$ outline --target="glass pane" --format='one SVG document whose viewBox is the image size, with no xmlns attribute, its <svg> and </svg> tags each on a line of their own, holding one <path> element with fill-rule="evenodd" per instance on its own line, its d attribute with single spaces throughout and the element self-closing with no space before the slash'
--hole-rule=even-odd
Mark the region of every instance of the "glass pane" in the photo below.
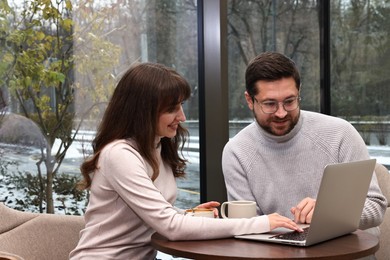
<svg viewBox="0 0 390 260">
<path fill-rule="evenodd" d="M 198 143 L 198 101 L 196 88 L 198 79 L 197 62 L 197 13 L 194 1 L 179 1 L 163 0 L 145 1 L 141 0 L 125 1 L 58 1 L 52 6 L 48 7 L 43 0 L 35 1 L 9 1 L 9 7 L 3 1 L 0 7 L 0 31 L 5 37 L 1 49 L 0 77 L 1 85 L 0 107 L 2 112 L 0 119 L 0 181 L 5 184 L 0 186 L 1 194 L 0 199 L 10 207 L 32 211 L 44 211 L 51 207 L 55 213 L 66 214 L 83 214 L 87 194 L 78 191 L 73 187 L 81 176 L 79 167 L 84 157 L 91 154 L 91 141 L 109 98 L 119 77 L 134 61 L 148 61 L 161 63 L 174 68 L 188 80 L 193 89 L 193 96 L 184 106 L 192 138 L 184 155 L 190 162 L 187 179 L 179 180 L 179 188 L 177 206 L 186 208 L 199 204 L 199 156 L 197 151 Z M 50 205 L 50 194 L 53 194 L 53 206 Z"/>
<path fill-rule="evenodd" d="M 228 35 L 229 87 L 229 99 L 230 137 L 234 136 L 238 131 L 250 123 L 253 119 L 253 115 L 247 107 L 244 96 L 245 86 L 245 69 L 250 60 L 260 53 L 266 51 L 277 51 L 283 53 L 293 59 L 298 65 L 302 78 L 302 88 L 301 92 L 302 100 L 301 108 L 313 111 L 319 111 L 320 104 L 319 71 L 319 29 L 317 5 L 316 1 L 295 1 L 235 0 L 230 0 L 228 7 Z"/>
<path fill-rule="evenodd" d="M 381 163 L 390 166 L 390 152 L 388 148 L 390 141 L 389 135 L 390 127 L 389 123 L 390 105 L 389 101 L 390 97 L 389 85 L 390 81 L 390 62 L 388 58 L 390 54 L 390 7 L 387 1 L 331 1 L 331 51 L 332 55 L 331 78 L 331 108 L 332 114 L 349 120 L 358 130 L 368 146 L 371 155 Z"/>
</svg>

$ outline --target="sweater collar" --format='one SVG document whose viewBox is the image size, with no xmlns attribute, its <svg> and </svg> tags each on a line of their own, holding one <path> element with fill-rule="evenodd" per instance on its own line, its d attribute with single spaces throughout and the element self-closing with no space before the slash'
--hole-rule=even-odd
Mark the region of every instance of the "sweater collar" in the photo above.
<svg viewBox="0 0 390 260">
<path fill-rule="evenodd" d="M 296 136 L 301 128 L 303 124 L 303 112 L 301 109 L 299 116 L 298 122 L 297 123 L 291 131 L 285 135 L 281 136 L 277 136 L 269 133 L 264 130 L 256 121 L 256 125 L 259 132 L 265 139 L 271 142 L 282 143 L 286 142 L 290 140 Z"/>
</svg>

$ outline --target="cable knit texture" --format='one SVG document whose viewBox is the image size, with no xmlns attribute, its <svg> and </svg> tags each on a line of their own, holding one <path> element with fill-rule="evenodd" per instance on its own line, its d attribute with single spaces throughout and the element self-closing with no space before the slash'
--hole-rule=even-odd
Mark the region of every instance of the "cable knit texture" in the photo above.
<svg viewBox="0 0 390 260">
<path fill-rule="evenodd" d="M 255 217 L 250 219 L 219 219 L 185 216 L 177 209 L 172 206 L 176 198 L 176 183 L 171 168 L 161 162 L 160 151 L 160 145 L 156 150 L 160 163 L 160 175 L 153 183 L 151 179 L 152 171 L 150 166 L 135 149 L 136 144 L 130 140 L 119 140 L 106 146 L 99 157 L 98 169 L 94 174 L 90 194 L 90 199 L 85 216 L 86 227 L 80 232 L 80 240 L 76 249 L 71 252 L 69 259 L 154 259 L 156 252 L 150 244 L 151 236 L 155 231 L 172 240 L 189 240 L 222 238 L 241 234 L 260 233 L 270 231 L 268 216 Z"/>
<path fill-rule="evenodd" d="M 360 135 L 350 123 L 342 119 L 308 111 L 301 111 L 299 121 L 291 132 L 283 136 L 275 136 L 266 132 L 255 122 L 251 123 L 228 142 L 224 149 L 222 161 L 225 180 L 229 200 L 236 200 L 243 199 L 256 201 L 258 206 L 258 214 L 269 214 L 275 212 L 292 218 L 290 208 L 296 205 L 305 197 L 316 198 L 323 172 L 324 167 L 329 164 L 369 159 L 368 151 Z M 360 222 L 360 228 L 365 229 L 377 226 L 382 222 L 387 203 L 386 199 L 382 194 L 374 174 L 369 190 Z"/>
</svg>

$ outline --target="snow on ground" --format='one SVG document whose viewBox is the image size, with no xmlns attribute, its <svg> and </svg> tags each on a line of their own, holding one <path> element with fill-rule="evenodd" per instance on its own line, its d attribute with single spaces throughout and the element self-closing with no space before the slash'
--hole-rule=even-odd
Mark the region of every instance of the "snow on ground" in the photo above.
<svg viewBox="0 0 390 260">
<path fill-rule="evenodd" d="M 189 161 L 187 179 L 178 181 L 178 186 L 179 190 L 178 195 L 178 207 L 184 207 L 188 208 L 196 205 L 199 201 L 199 154 L 196 150 L 198 144 L 196 139 L 193 139 L 189 146 L 191 151 L 185 151 L 184 155 Z M 0 167 L 6 167 L 8 171 L 30 172 L 31 173 L 36 172 L 36 162 L 40 155 L 39 149 L 28 147 L 23 147 L 12 145 L 0 144 Z M 65 159 L 61 167 L 60 172 L 71 174 L 80 174 L 79 167 L 84 157 L 84 151 L 90 149 L 90 148 L 80 142 L 75 142 L 68 151 Z M 390 169 L 390 146 L 368 146 L 368 150 L 372 158 L 376 158 L 378 163 L 380 163 L 386 166 Z M 13 197 L 15 201 L 22 198 L 16 189 L 10 185 L 6 188 L 4 184 L 5 182 L 4 178 L 0 173 L 0 201 L 5 201 L 4 196 Z M 4 162 L 14 162 L 6 166 L 4 166 Z M 54 152 L 58 146 L 57 142 L 53 147 Z M 79 206 L 83 207 L 84 206 L 81 202 Z M 65 212 L 59 212 L 60 214 Z"/>
</svg>

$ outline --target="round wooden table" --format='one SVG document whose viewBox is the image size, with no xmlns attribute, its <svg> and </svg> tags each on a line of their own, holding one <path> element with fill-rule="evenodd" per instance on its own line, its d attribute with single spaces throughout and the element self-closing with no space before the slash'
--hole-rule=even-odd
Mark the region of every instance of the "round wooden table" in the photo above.
<svg viewBox="0 0 390 260">
<path fill-rule="evenodd" d="M 22 260 L 24 259 L 16 255 L 1 251 L 0 252 L 0 260 Z"/>
<path fill-rule="evenodd" d="M 234 238 L 210 240 L 188 241 L 170 241 L 156 232 L 152 237 L 151 242 L 154 248 L 160 251 L 174 256 L 200 260 L 207 259 L 239 259 L 243 260 L 256 259 L 330 259 L 335 260 L 354 259 L 363 257 L 374 254 L 379 248 L 379 239 L 375 236 L 363 231 L 359 230 L 350 234 L 308 247 L 302 247 L 269 243 L 235 239 Z"/>
</svg>

